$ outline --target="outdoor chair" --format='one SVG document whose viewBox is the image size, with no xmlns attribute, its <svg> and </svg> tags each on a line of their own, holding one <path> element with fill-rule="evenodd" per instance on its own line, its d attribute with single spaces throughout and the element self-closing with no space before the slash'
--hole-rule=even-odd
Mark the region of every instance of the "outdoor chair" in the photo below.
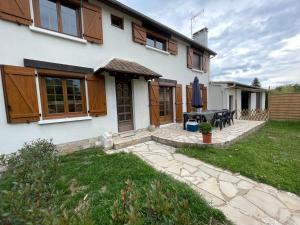
<svg viewBox="0 0 300 225">
<path fill-rule="evenodd" d="M 215 127 L 219 127 L 221 131 L 223 127 L 222 113 L 217 113 L 214 115 L 213 122 L 213 126 Z"/>
<path fill-rule="evenodd" d="M 230 111 L 228 121 L 229 125 L 231 125 L 231 121 L 233 125 L 234 123 L 234 118 L 233 118 L 235 113 L 237 112 L 234 110 L 232 111 Z"/>
<path fill-rule="evenodd" d="M 221 115 L 221 121 L 224 128 L 226 125 L 226 124 L 231 125 L 228 123 L 230 114 L 228 111 L 224 111 Z"/>
</svg>

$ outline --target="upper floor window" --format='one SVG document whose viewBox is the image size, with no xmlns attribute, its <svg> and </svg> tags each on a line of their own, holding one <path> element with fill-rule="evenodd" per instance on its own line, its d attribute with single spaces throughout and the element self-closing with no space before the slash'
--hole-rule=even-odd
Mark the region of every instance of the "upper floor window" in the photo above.
<svg viewBox="0 0 300 225">
<path fill-rule="evenodd" d="M 124 22 L 123 18 L 113 15 L 111 15 L 111 25 L 112 25 L 121 29 L 124 29 Z"/>
<path fill-rule="evenodd" d="M 203 68 L 203 55 L 199 53 L 195 52 L 193 54 L 193 61 L 192 59 L 193 65 L 193 69 L 201 70 L 202 72 Z"/>
<path fill-rule="evenodd" d="M 74 36 L 81 36 L 80 21 L 80 7 L 76 5 L 71 4 L 64 1 L 40 0 L 34 0 L 34 4 L 35 22 L 37 26 L 50 30 Z"/>
<path fill-rule="evenodd" d="M 158 38 L 152 35 L 148 34 L 147 35 L 147 39 L 146 44 L 151 47 L 156 48 L 160 50 L 166 51 L 166 41 Z"/>
</svg>

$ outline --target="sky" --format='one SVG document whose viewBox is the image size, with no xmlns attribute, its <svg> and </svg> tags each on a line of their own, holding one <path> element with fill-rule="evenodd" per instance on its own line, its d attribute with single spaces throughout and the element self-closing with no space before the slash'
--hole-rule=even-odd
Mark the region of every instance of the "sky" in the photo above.
<svg viewBox="0 0 300 225">
<path fill-rule="evenodd" d="M 209 48 L 215 51 L 218 55 L 211 60 L 211 80 L 218 81 L 231 80 L 250 84 L 254 77 L 258 77 L 263 87 L 268 88 L 269 86 L 272 88 L 280 85 L 300 83 L 300 0 L 150 0 L 119 0 L 119 1 L 168 26 L 176 30 L 189 37 L 191 36 L 190 25 L 190 18 L 194 15 L 205 10 L 194 20 L 193 27 L 194 32 L 204 27 L 208 27 L 208 42 Z"/>
</svg>

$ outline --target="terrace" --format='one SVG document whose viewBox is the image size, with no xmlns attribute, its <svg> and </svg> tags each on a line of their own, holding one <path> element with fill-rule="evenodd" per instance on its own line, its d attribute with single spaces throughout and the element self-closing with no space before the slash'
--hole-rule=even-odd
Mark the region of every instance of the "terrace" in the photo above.
<svg viewBox="0 0 300 225">
<path fill-rule="evenodd" d="M 208 145 L 202 142 L 202 134 L 198 132 L 189 132 L 183 129 L 182 124 L 172 124 L 159 127 L 151 132 L 147 130 L 143 130 L 122 134 L 113 138 L 113 148 L 118 149 L 130 146 L 131 145 L 141 143 L 152 140 L 164 144 L 174 147 L 189 147 L 193 146 L 195 147 L 199 146 Z M 239 120 L 235 120 L 231 126 L 227 126 L 221 130 L 217 128 L 213 129 L 212 134 L 212 146 L 221 147 L 229 145 L 233 143 L 237 140 L 253 132 L 259 128 L 264 125 L 264 121 L 255 121 Z"/>
</svg>

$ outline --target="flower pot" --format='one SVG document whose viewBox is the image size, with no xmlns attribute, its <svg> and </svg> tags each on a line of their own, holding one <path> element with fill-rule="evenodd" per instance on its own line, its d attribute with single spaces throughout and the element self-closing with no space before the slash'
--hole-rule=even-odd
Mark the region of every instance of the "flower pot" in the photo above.
<svg viewBox="0 0 300 225">
<path fill-rule="evenodd" d="M 212 141 L 212 133 L 207 133 L 209 134 L 202 134 L 203 139 L 203 143 L 205 143 L 210 144 Z"/>
</svg>

